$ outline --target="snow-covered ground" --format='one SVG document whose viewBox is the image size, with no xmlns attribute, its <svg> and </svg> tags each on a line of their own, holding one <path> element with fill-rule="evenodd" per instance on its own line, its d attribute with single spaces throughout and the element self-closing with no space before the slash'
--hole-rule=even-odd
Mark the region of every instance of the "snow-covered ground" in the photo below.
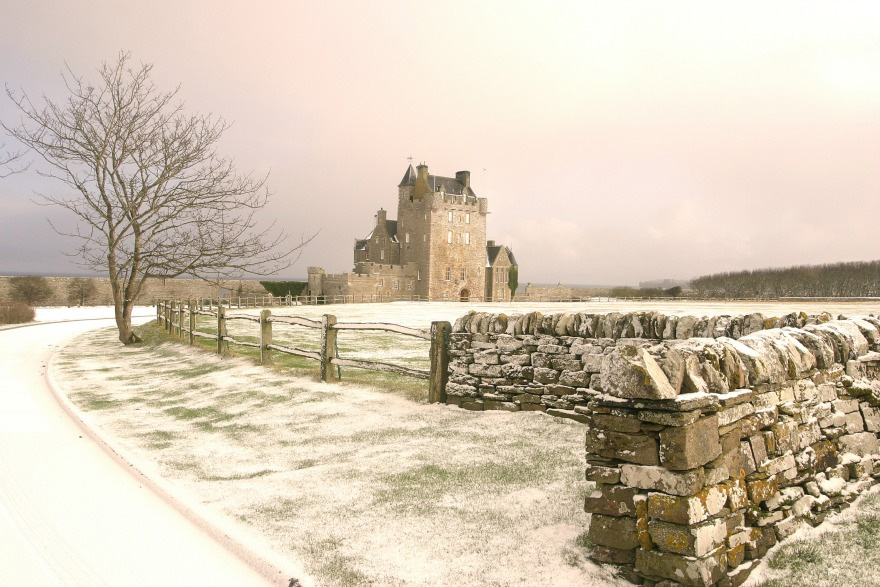
<svg viewBox="0 0 880 587">
<path fill-rule="evenodd" d="M 144 482 L 119 465 L 69 416 L 52 394 L 46 375 L 46 367 L 55 350 L 77 334 L 113 323 L 89 320 L 36 326 L 0 332 L 0 584 L 22 586 L 73 585 L 261 585 L 267 581 L 144 486 Z M 55 318 L 99 317 L 100 311 L 67 310 L 56 313 Z M 104 358 L 107 365 L 114 364 L 111 354 Z"/>
</svg>

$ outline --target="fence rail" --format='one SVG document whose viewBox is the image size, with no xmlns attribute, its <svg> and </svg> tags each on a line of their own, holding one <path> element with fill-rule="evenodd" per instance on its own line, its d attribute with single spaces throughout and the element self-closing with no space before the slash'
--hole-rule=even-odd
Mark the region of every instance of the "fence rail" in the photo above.
<svg viewBox="0 0 880 587">
<path fill-rule="evenodd" d="M 333 381 L 341 378 L 341 368 L 346 367 L 401 374 L 429 381 L 429 402 L 444 402 L 448 362 L 448 339 L 451 323 L 443 321 L 432 322 L 430 330 L 422 330 L 389 323 L 339 323 L 334 315 L 324 314 L 320 321 L 298 316 L 273 316 L 270 309 L 263 309 L 258 316 L 242 314 L 227 314 L 228 307 L 219 300 L 215 307 L 208 299 L 208 305 L 203 305 L 203 300 L 175 301 L 162 300 L 156 303 L 157 321 L 168 332 L 181 338 L 188 336 L 189 344 L 193 344 L 196 337 L 215 340 L 218 354 L 233 345 L 260 349 L 260 364 L 271 364 L 273 352 L 319 361 L 321 381 Z M 417 369 L 380 361 L 339 357 L 336 334 L 341 331 L 379 331 L 419 338 L 430 342 L 429 360 L 430 370 Z M 273 343 L 273 328 L 275 324 L 320 330 L 321 340 L 318 351 Z M 259 342 L 237 339 L 228 333 L 229 321 L 241 321 L 259 324 L 260 333 Z M 217 329 L 215 334 L 196 330 L 196 316 L 216 317 Z"/>
</svg>

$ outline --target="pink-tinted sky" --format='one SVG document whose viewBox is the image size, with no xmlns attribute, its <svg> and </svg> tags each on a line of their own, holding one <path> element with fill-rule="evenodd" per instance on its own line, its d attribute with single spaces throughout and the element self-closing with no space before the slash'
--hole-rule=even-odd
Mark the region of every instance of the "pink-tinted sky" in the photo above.
<svg viewBox="0 0 880 587">
<path fill-rule="evenodd" d="M 323 265 L 331 272 L 351 269 L 353 240 L 367 235 L 379 206 L 396 212 L 396 187 L 411 156 L 442 176 L 469 168 L 476 194 L 490 198 L 489 236 L 512 247 L 521 266 L 520 282 L 631 284 L 654 278 L 685 278 L 717 271 L 880 258 L 880 2 L 617 2 L 597 1 L 241 2 L 0 0 L 0 79 L 34 93 L 60 97 L 63 62 L 85 77 L 124 48 L 138 60 L 155 64 L 154 78 L 166 89 L 179 85 L 188 110 L 218 113 L 234 123 L 220 147 L 244 169 L 268 172 L 274 197 L 265 217 L 275 218 L 295 237 L 321 231 L 288 276 L 304 276 L 306 265 Z M 51 212 L 28 199 L 34 188 L 46 189 L 33 174 L 0 180 L 0 272 L 76 270 L 62 252 L 74 244 L 54 234 L 45 219 Z M 0 119 L 14 122 L 17 116 L 7 99 L 0 101 Z"/>
</svg>

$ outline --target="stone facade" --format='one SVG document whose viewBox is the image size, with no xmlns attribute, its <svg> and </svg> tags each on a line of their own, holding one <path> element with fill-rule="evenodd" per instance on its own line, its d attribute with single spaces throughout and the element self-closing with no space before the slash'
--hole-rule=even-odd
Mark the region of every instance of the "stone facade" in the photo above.
<svg viewBox="0 0 880 587">
<path fill-rule="evenodd" d="M 476 410 L 538 410 L 586 423 L 586 478 L 596 485 L 584 504 L 591 517 L 589 533 L 594 561 L 618 565 L 622 576 L 643 585 L 739 586 L 771 546 L 804 526 L 820 524 L 828 514 L 843 508 L 880 478 L 880 321 L 874 316 L 834 320 L 829 315 L 768 318 L 759 314 L 718 318 L 669 317 L 653 312 L 625 314 L 571 314 L 510 316 L 472 313 L 460 318 L 452 329 L 447 402 Z"/>
<path fill-rule="evenodd" d="M 398 187 L 398 220 L 389 220 L 384 209 L 378 211 L 373 229 L 366 238 L 354 241 L 354 272 L 327 275 L 321 267 L 309 267 L 309 296 L 351 296 L 356 300 L 362 297 L 389 293 L 402 299 L 455 300 L 510 300 L 509 291 L 497 280 L 517 263 L 508 247 L 486 240 L 487 199 L 477 197 L 470 184 L 470 172 L 458 171 L 453 178 L 428 174 L 428 166 L 423 164 L 414 169 L 410 165 Z"/>
</svg>

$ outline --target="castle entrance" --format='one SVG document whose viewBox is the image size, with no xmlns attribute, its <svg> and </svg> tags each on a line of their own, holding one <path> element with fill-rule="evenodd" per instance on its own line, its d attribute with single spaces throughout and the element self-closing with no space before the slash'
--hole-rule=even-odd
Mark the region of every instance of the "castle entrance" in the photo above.
<svg viewBox="0 0 880 587">
<path fill-rule="evenodd" d="M 465 288 L 461 290 L 460 295 L 460 300 L 461 302 L 465 302 L 469 301 L 469 289 Z"/>
</svg>

